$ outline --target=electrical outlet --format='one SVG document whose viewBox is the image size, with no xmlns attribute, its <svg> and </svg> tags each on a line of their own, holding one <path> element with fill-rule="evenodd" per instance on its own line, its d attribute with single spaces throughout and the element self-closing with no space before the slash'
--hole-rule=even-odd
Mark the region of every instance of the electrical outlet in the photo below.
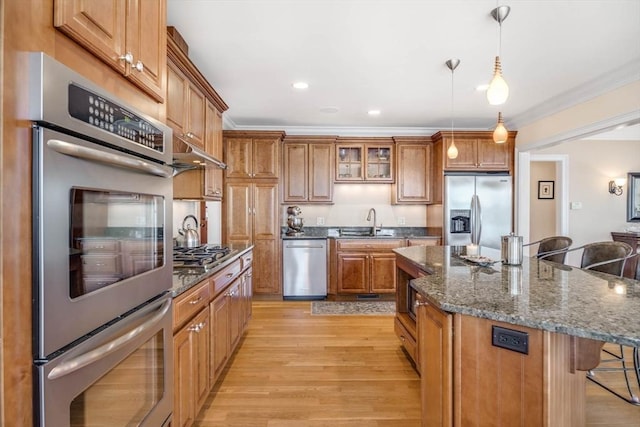
<svg viewBox="0 0 640 427">
<path fill-rule="evenodd" d="M 496 326 L 492 326 L 492 345 L 525 354 L 528 354 L 528 333 Z"/>
<path fill-rule="evenodd" d="M 405 223 L 405 217 L 398 217 L 397 220 L 398 225 L 405 225 L 406 221 Z"/>
<path fill-rule="evenodd" d="M 323 217 L 317 217 L 316 221 L 316 225 L 324 225 L 325 223 L 325 218 Z"/>
</svg>

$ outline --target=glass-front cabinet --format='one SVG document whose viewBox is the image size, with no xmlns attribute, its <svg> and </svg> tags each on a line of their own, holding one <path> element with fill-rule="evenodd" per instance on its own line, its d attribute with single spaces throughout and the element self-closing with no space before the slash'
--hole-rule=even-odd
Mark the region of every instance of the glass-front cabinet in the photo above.
<svg viewBox="0 0 640 427">
<path fill-rule="evenodd" d="M 393 163 L 393 142 L 389 143 L 340 143 L 336 144 L 336 182 L 370 181 L 371 182 L 394 182 Z"/>
</svg>

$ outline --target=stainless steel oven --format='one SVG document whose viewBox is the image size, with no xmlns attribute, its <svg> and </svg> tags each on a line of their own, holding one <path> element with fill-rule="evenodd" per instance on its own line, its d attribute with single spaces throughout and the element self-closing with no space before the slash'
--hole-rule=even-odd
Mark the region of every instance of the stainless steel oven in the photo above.
<svg viewBox="0 0 640 427">
<path fill-rule="evenodd" d="M 33 128 L 33 286 L 34 291 L 33 348 L 36 377 L 39 424 L 48 426 L 87 425 L 135 425 L 158 426 L 170 416 L 172 401 L 171 303 L 169 293 L 172 283 L 172 203 L 171 130 L 163 124 L 136 111 L 63 65 L 41 53 L 31 53 L 29 57 L 30 88 L 29 103 Z M 102 418 L 99 404 L 113 398 L 109 388 L 133 401 L 118 399 L 110 418 Z"/>
</svg>

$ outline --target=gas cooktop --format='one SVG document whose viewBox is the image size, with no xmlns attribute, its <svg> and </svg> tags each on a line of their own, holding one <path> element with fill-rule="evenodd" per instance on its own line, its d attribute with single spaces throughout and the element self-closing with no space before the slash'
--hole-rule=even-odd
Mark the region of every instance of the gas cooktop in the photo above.
<svg viewBox="0 0 640 427">
<path fill-rule="evenodd" d="M 173 268 L 193 268 L 202 267 L 208 270 L 217 265 L 225 261 L 237 252 L 227 247 L 216 245 L 203 245 L 193 248 L 174 247 L 173 256 Z"/>
</svg>

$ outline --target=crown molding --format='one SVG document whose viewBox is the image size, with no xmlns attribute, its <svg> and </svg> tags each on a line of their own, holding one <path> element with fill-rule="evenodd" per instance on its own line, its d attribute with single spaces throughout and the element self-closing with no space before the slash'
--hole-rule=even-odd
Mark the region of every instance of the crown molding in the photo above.
<svg viewBox="0 0 640 427">
<path fill-rule="evenodd" d="M 535 106 L 524 112 L 510 118 L 505 124 L 512 129 L 518 129 L 546 117 L 587 101 L 633 82 L 640 80 L 640 57 L 624 65 L 613 71 L 592 80 L 578 87 L 571 89 Z"/>
</svg>

